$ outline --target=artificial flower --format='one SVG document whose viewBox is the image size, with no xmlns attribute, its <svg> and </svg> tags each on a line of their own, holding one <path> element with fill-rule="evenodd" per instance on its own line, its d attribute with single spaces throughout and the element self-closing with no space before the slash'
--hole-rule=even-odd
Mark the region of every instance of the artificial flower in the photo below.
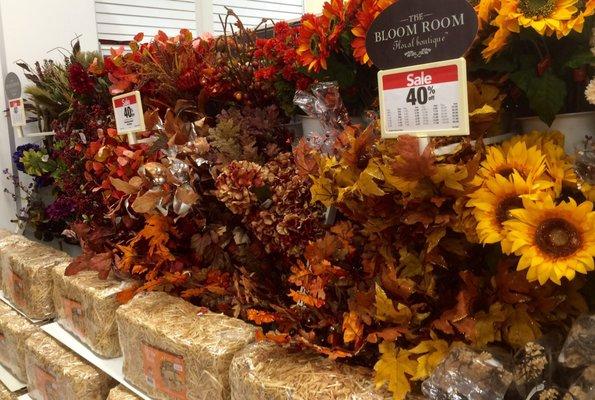
<svg viewBox="0 0 595 400">
<path fill-rule="evenodd" d="M 577 10 L 576 6 L 577 0 L 519 0 L 504 2 L 499 14 L 506 16 L 502 22 L 505 27 L 514 32 L 519 32 L 519 27 L 532 28 L 541 35 L 548 35 L 552 33 L 563 33 L 564 29 L 564 22 L 570 20 Z"/>
<path fill-rule="evenodd" d="M 568 35 L 571 31 L 582 32 L 586 16 L 587 17 L 592 16 L 595 12 L 595 0 L 585 0 L 577 2 L 578 9 L 578 13 L 573 16 L 573 18 L 565 22 L 563 25 L 562 35 L 557 36 L 559 37 Z"/>
<path fill-rule="evenodd" d="M 469 118 L 474 132 L 483 133 L 489 129 L 497 120 L 500 114 L 501 104 L 505 97 L 495 85 L 484 83 L 480 80 L 476 80 L 468 83 Z"/>
<path fill-rule="evenodd" d="M 545 170 L 545 155 L 535 146 L 527 148 L 527 145 L 522 141 L 516 143 L 508 148 L 500 146 L 490 146 L 486 152 L 486 158 L 481 164 L 478 176 L 481 179 L 487 180 L 498 174 L 508 178 L 512 173 L 516 171 L 525 179 L 541 176 Z"/>
<path fill-rule="evenodd" d="M 372 64 L 366 49 L 366 38 L 367 32 L 375 18 L 377 17 L 379 13 L 395 2 L 395 0 L 363 0 L 361 3 L 361 9 L 356 15 L 356 22 L 351 31 L 355 37 L 352 42 L 353 55 L 356 60 L 362 64 L 372 65 Z"/>
<path fill-rule="evenodd" d="M 508 179 L 497 173 L 493 178 L 486 180 L 485 185 L 471 194 L 467 206 L 474 207 L 474 214 L 477 221 L 477 235 L 483 244 L 501 242 L 502 247 L 505 252 L 510 252 L 510 242 L 506 239 L 507 233 L 502 224 L 511 218 L 511 210 L 523 207 L 522 198 L 535 198 L 536 194 L 549 188 L 551 183 L 544 181 L 535 181 L 531 178 L 525 179 L 515 170 Z"/>
<path fill-rule="evenodd" d="M 307 67 L 309 71 L 318 72 L 322 69 L 327 69 L 327 60 L 330 55 L 330 50 L 327 36 L 329 21 L 325 16 L 316 16 L 312 14 L 305 14 L 302 18 L 302 22 L 299 35 L 297 51 L 302 65 Z"/>
<path fill-rule="evenodd" d="M 509 252 L 521 257 L 517 266 L 518 271 L 528 269 L 527 276 L 528 281 L 538 281 L 543 285 L 549 280 L 557 284 L 561 284 L 561 278 L 573 279 L 577 272 L 584 274 L 594 269 L 595 245 L 595 215 L 592 202 L 587 201 L 577 204 L 574 199 L 556 204 L 551 196 L 547 195 L 536 201 L 523 198 L 523 208 L 509 211 L 514 219 L 504 222 L 505 228 L 509 231 L 508 240 L 512 243 Z"/>
<path fill-rule="evenodd" d="M 587 86 L 585 90 L 585 94 L 587 101 L 591 104 L 595 105 L 595 78 L 592 78 L 590 82 Z"/>
</svg>

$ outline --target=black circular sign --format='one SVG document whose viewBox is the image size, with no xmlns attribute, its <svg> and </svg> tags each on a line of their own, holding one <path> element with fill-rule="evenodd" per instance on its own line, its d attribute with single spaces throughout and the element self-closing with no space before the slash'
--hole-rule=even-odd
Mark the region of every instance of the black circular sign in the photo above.
<svg viewBox="0 0 595 400">
<path fill-rule="evenodd" d="M 5 92 L 8 99 L 13 99 L 21 97 L 22 92 L 21 83 L 19 77 L 15 73 L 11 72 L 6 75 L 4 83 L 5 88 Z"/>
<path fill-rule="evenodd" d="M 374 64 L 381 69 L 388 69 L 457 58 L 463 56 L 473 42 L 477 34 L 478 26 L 478 17 L 472 6 L 465 0 L 400 0 L 386 9 L 374 20 L 367 34 L 366 41 L 367 52 Z"/>
</svg>

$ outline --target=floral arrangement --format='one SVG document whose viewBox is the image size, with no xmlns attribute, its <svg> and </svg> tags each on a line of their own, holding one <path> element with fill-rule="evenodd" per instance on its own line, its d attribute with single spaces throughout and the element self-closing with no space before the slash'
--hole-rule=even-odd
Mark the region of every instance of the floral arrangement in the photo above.
<svg viewBox="0 0 595 400">
<path fill-rule="evenodd" d="M 527 2 L 479 2 L 477 8 L 484 36 L 470 54 L 474 78 L 468 85 L 472 137 L 451 143 L 438 138 L 422 149 L 417 139 L 405 136 L 395 140 L 380 140 L 379 123 L 371 112 L 369 125 L 351 125 L 335 95 L 332 102 L 342 121 L 333 125 L 333 134 L 296 141 L 287 124 L 296 109 L 292 100 L 297 89 L 306 93 L 322 82 L 335 80 L 351 114 L 375 107 L 375 70 L 365 52 L 365 35 L 374 18 L 393 2 L 382 0 L 332 0 L 320 16 L 304 15 L 299 27 L 276 23 L 269 38 L 258 36 L 237 21 L 233 32 L 217 37 L 194 38 L 186 29 L 171 38 L 160 31 L 151 41 L 138 33 L 130 43 L 130 51 L 114 48 L 108 57 L 84 55 L 76 48 L 64 62 L 39 65 L 31 75 L 38 111 L 56 130 L 55 140 L 44 148 L 30 146 L 20 149 L 14 160 L 28 175 L 52 177 L 56 200 L 43 209 L 47 220 L 62 222 L 67 236 L 79 239 L 83 253 L 66 269 L 69 275 L 85 269 L 136 281 L 137 286 L 118 295 L 123 303 L 139 291 L 163 290 L 260 326 L 259 339 L 311 349 L 338 360 L 375 367 L 377 386 L 386 386 L 398 400 L 416 391 L 452 347 L 463 342 L 480 349 L 493 344 L 511 352 L 547 333 L 567 330 L 574 317 L 590 309 L 583 294 L 588 293 L 595 254 L 595 180 L 592 173 L 593 142 L 588 140 L 576 160 L 564 152 L 562 133 L 530 132 L 487 147 L 482 138 L 503 132 L 503 121 L 513 103 L 523 103 L 510 85 L 522 90 L 517 45 L 538 35 L 539 44 L 577 39 L 591 21 L 592 3 L 556 2 L 550 17 L 526 17 Z M 143 143 L 132 146 L 115 131 L 109 104 L 110 95 L 138 89 L 144 98 L 146 131 L 138 133 Z M 559 69 L 554 58 L 530 79 L 558 79 L 556 74 L 584 70 L 589 77 L 591 58 L 576 56 L 577 64 Z M 543 119 L 558 110 L 536 108 L 530 93 L 524 95 Z M 323 152 L 314 143 L 326 143 Z"/>
<path fill-rule="evenodd" d="M 581 1 L 550 1 L 538 2 L 510 0 L 499 1 L 489 0 L 481 0 L 476 7 L 482 28 L 481 36 L 482 46 L 477 47 L 473 60 L 474 69 L 488 73 L 498 73 L 504 77 L 513 90 L 510 99 L 510 103 L 517 113 L 524 116 L 535 114 L 550 126 L 557 113 L 584 111 L 590 109 L 582 94 L 593 73 L 592 66 L 595 59 L 590 50 L 595 2 L 591 0 Z"/>
</svg>

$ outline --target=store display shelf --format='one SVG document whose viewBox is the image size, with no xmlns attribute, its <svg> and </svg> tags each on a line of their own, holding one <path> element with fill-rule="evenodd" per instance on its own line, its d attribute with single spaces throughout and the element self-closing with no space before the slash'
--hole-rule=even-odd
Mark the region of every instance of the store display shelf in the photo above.
<svg viewBox="0 0 595 400">
<path fill-rule="evenodd" d="M 20 396 L 19 395 L 18 400 L 32 400 L 32 398 L 28 395 L 30 394 L 24 394 Z"/>
<path fill-rule="evenodd" d="M 138 396 L 146 400 L 153 399 L 140 391 L 125 380 L 122 370 L 123 366 L 123 357 L 112 359 L 104 359 L 98 356 L 94 353 L 85 345 L 72 335 L 61 327 L 58 323 L 54 322 L 42 326 L 42 330 L 64 345 L 84 359 L 116 380 Z"/>
<path fill-rule="evenodd" d="M 3 291 L 0 291 L 0 300 L 9 306 L 14 310 L 27 319 L 27 320 L 36 325 L 40 325 L 45 323 L 49 321 L 49 320 L 32 319 L 30 318 L 8 299 L 5 297 Z"/>
<path fill-rule="evenodd" d="M 22 382 L 11 374 L 10 372 L 1 365 L 0 366 L 0 380 L 4 385 L 10 392 L 16 392 L 26 387 L 26 383 Z"/>
</svg>

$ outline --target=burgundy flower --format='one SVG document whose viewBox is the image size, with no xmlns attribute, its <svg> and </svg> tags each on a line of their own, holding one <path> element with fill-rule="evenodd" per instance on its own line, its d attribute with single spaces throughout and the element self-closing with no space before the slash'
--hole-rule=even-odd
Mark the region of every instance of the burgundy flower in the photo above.
<svg viewBox="0 0 595 400">
<path fill-rule="evenodd" d="M 83 66 L 79 63 L 73 63 L 68 66 L 68 74 L 69 84 L 72 90 L 77 94 L 82 95 L 86 95 L 94 93 L 94 84 L 93 80 Z"/>
</svg>

